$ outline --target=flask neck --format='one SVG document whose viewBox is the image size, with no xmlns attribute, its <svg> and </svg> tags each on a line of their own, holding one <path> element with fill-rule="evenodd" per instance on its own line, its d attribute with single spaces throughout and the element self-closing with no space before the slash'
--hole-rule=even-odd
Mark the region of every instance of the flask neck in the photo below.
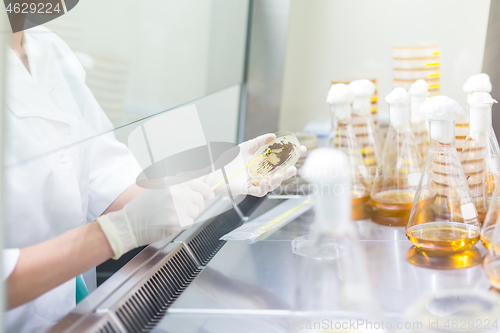
<svg viewBox="0 0 500 333">
<path fill-rule="evenodd" d="M 467 93 L 466 95 L 466 99 L 468 106 L 470 102 L 471 102 L 472 98 L 472 96 L 474 92 L 470 92 L 472 93 Z"/>
<path fill-rule="evenodd" d="M 423 103 L 426 99 L 425 97 L 419 96 L 412 96 L 411 99 L 411 103 L 410 110 L 411 108 L 410 116 L 410 120 L 411 124 L 418 124 L 424 120 L 424 119 L 420 114 L 420 108 Z"/>
<path fill-rule="evenodd" d="M 389 109 L 390 123 L 393 128 L 409 127 L 410 123 L 410 107 L 409 103 L 397 103 L 395 104 L 391 104 Z"/>
<path fill-rule="evenodd" d="M 345 121 L 351 118 L 351 105 L 349 104 L 332 104 L 331 107 L 332 117 L 338 121 Z"/>
<path fill-rule="evenodd" d="M 470 129 L 470 137 L 475 140 L 477 140 L 480 133 L 492 133 L 492 104 L 486 103 L 484 104 L 477 104 L 473 105 L 469 104 L 470 121 L 469 125 Z"/>
<path fill-rule="evenodd" d="M 433 145 L 440 144 L 455 146 L 455 123 L 452 119 L 451 121 L 434 120 L 430 122 L 429 134 Z"/>
<path fill-rule="evenodd" d="M 371 114 L 371 97 L 356 97 L 353 104 L 352 113 L 359 116 L 367 116 Z"/>
</svg>

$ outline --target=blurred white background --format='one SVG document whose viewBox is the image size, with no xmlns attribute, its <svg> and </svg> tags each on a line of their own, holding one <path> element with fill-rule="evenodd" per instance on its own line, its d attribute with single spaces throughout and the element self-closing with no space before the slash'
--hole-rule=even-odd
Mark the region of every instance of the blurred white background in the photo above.
<svg viewBox="0 0 500 333">
<path fill-rule="evenodd" d="M 404 0 L 379 0 L 375 1 L 357 0 L 292 0 L 279 128 L 283 130 L 300 131 L 311 120 L 329 120 L 329 108 L 325 101 L 331 81 L 335 79 L 364 78 L 376 78 L 379 86 L 379 119 L 383 122 L 387 120 L 387 105 L 384 98 L 392 89 L 392 48 L 393 44 L 426 42 L 437 43 L 441 46 L 441 93 L 455 99 L 465 106 L 465 96 L 462 91 L 462 86 L 469 75 L 481 73 L 490 4 L 490 0 Z"/>
</svg>

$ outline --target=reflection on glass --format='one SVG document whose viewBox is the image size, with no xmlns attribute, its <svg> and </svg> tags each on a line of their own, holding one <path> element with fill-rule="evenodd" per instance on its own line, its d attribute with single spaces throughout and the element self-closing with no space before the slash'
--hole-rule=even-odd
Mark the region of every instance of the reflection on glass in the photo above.
<svg viewBox="0 0 500 333">
<path fill-rule="evenodd" d="M 484 259 L 483 264 L 483 268 L 489 279 L 491 284 L 495 289 L 500 290 L 500 256 L 494 254 L 492 250 L 488 253 Z"/>
<path fill-rule="evenodd" d="M 251 284 L 238 279 L 230 278 L 219 271 L 208 267 L 206 267 L 196 280 L 196 284 L 202 292 L 208 296 L 213 300 L 221 304 L 228 309 L 263 310 L 263 309 L 272 310 L 289 310 L 290 306 L 287 302 L 270 290 L 256 284 Z M 249 316 L 238 316 L 238 318 L 244 322 L 252 322 L 262 324 L 273 329 L 273 331 L 286 333 L 289 326 L 288 322 L 285 318 Z"/>
<path fill-rule="evenodd" d="M 149 5 L 156 10 L 142 10 L 137 3 L 131 2 L 110 1 L 103 4 L 97 1 L 80 1 L 74 9 L 51 21 L 23 32 L 23 49 L 7 50 L 6 71 L 11 81 L 7 85 L 7 100 L 13 100 L 13 94 L 25 97 L 25 110 L 47 110 L 47 105 L 56 106 L 49 111 L 53 116 L 74 124 L 82 116 L 90 126 L 81 126 L 80 134 L 57 141 L 43 142 L 35 149 L 24 149 L 25 154 L 20 160 L 31 158 L 175 107 L 201 98 L 230 87 L 236 89 L 220 98 L 233 100 L 239 96 L 239 88 L 242 78 L 245 49 L 248 7 L 248 0 L 240 1 L 214 0 L 210 1 L 190 0 L 181 2 L 156 0 Z M 232 140 L 237 123 L 221 128 L 210 121 L 210 127 L 217 127 L 219 136 L 227 131 Z M 216 116 L 228 116 L 232 119 L 238 111 L 236 106 L 214 112 Z M 38 89 L 51 100 L 41 104 L 32 91 Z M 110 121 L 95 121 L 91 115 L 102 110 Z M 13 53 L 21 55 L 24 63 L 29 65 L 28 73 L 21 73 L 22 64 Z M 42 113 L 29 115 L 18 110 L 8 110 L 20 116 L 43 116 Z M 53 97 L 61 94 L 61 83 L 67 84 L 63 99 Z M 9 128 L 14 129 L 15 122 L 8 118 Z M 73 97 L 77 103 L 70 103 Z M 10 142 L 23 142 L 18 139 Z"/>
<path fill-rule="evenodd" d="M 480 251 L 475 247 L 472 249 L 454 253 L 430 251 L 413 246 L 409 250 L 407 254 L 407 259 L 410 264 L 421 267 L 427 268 L 452 270 L 457 269 L 461 269 L 475 266 L 481 263 L 482 259 Z"/>
<path fill-rule="evenodd" d="M 248 6 L 248 1 L 204 0 L 168 1 L 155 0 L 148 4 L 149 11 L 133 1 L 109 1 L 104 4 L 98 1 L 80 1 L 74 9 L 56 20 L 43 24 L 70 46 L 87 72 L 86 83 L 115 127 L 120 126 L 212 93 L 242 81 L 243 63 L 245 49 Z"/>
<path fill-rule="evenodd" d="M 315 221 L 311 228 L 310 234 L 296 239 L 292 244 L 292 250 L 297 254 L 302 255 L 298 269 L 298 274 L 295 303 L 295 309 L 310 315 L 311 320 L 318 316 L 340 322 L 348 322 L 357 318 L 365 318 L 374 319 L 378 317 L 376 300 L 369 277 L 368 268 L 363 251 L 351 220 L 351 203 L 348 168 L 349 164 L 349 157 L 339 149 L 321 148 L 314 151 L 308 156 L 301 170 L 301 175 L 318 189 L 314 196 L 315 210 Z"/>
<path fill-rule="evenodd" d="M 494 322 L 498 320 L 498 313 L 500 313 L 500 295 L 482 290 L 448 290 L 423 296 L 419 299 L 406 311 L 405 320 L 414 323 L 421 323 L 415 327 L 412 327 L 412 332 L 497 332 Z"/>
<path fill-rule="evenodd" d="M 408 217 L 408 210 L 402 209 L 401 210 L 401 206 L 398 206 L 398 210 L 394 212 L 389 212 L 379 209 L 374 208 L 371 214 L 371 220 L 376 223 L 381 225 L 390 226 L 404 226 L 407 221 Z M 410 195 L 413 196 L 413 194 Z"/>
<path fill-rule="evenodd" d="M 351 217 L 353 221 L 357 221 L 361 220 L 368 219 L 373 216 L 374 212 L 373 207 L 368 203 L 364 204 L 362 204 L 353 206 L 352 209 L 352 217 Z"/>
</svg>

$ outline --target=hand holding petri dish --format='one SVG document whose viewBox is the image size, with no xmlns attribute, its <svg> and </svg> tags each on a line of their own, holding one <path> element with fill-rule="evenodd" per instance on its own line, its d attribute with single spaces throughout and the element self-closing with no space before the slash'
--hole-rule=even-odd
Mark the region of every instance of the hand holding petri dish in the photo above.
<svg viewBox="0 0 500 333">
<path fill-rule="evenodd" d="M 247 166 L 247 171 L 250 178 L 256 184 L 265 179 L 269 181 L 275 174 L 285 174 L 287 169 L 295 165 L 301 154 L 301 149 L 300 144 L 296 136 L 290 132 L 278 132 L 276 135 L 276 139 L 260 148 L 255 152 L 250 161 L 253 161 Z"/>
</svg>

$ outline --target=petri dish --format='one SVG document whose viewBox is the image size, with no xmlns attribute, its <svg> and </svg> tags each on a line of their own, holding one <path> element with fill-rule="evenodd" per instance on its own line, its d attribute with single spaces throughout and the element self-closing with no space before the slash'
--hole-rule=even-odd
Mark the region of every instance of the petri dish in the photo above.
<svg viewBox="0 0 500 333">
<path fill-rule="evenodd" d="M 297 174 L 289 179 L 283 180 L 282 184 L 277 189 L 273 191 L 273 194 L 280 195 L 293 195 L 297 194 L 306 195 L 310 193 L 309 183 L 304 179 L 300 175 L 300 169 L 304 162 L 310 152 L 318 147 L 317 139 L 316 135 L 303 133 L 295 133 L 295 134 L 301 146 L 305 146 L 307 149 L 307 151 L 301 155 L 295 165 L 297 169 Z"/>
<path fill-rule="evenodd" d="M 251 160 L 257 160 L 246 168 L 251 179 L 255 184 L 265 179 L 269 181 L 275 174 L 279 173 L 283 174 L 288 168 L 294 165 L 300 157 L 300 144 L 296 136 L 290 132 L 278 132 L 276 135 L 276 139 L 260 148 L 256 151 Z"/>
<path fill-rule="evenodd" d="M 312 240 L 313 236 L 308 234 L 300 237 L 295 238 L 291 243 L 292 252 L 298 255 L 315 259 L 320 260 L 329 260 L 338 259 L 349 249 L 345 244 L 345 237 L 340 238 L 335 236 L 322 237 L 322 241 L 320 247 L 311 248 Z"/>
</svg>

